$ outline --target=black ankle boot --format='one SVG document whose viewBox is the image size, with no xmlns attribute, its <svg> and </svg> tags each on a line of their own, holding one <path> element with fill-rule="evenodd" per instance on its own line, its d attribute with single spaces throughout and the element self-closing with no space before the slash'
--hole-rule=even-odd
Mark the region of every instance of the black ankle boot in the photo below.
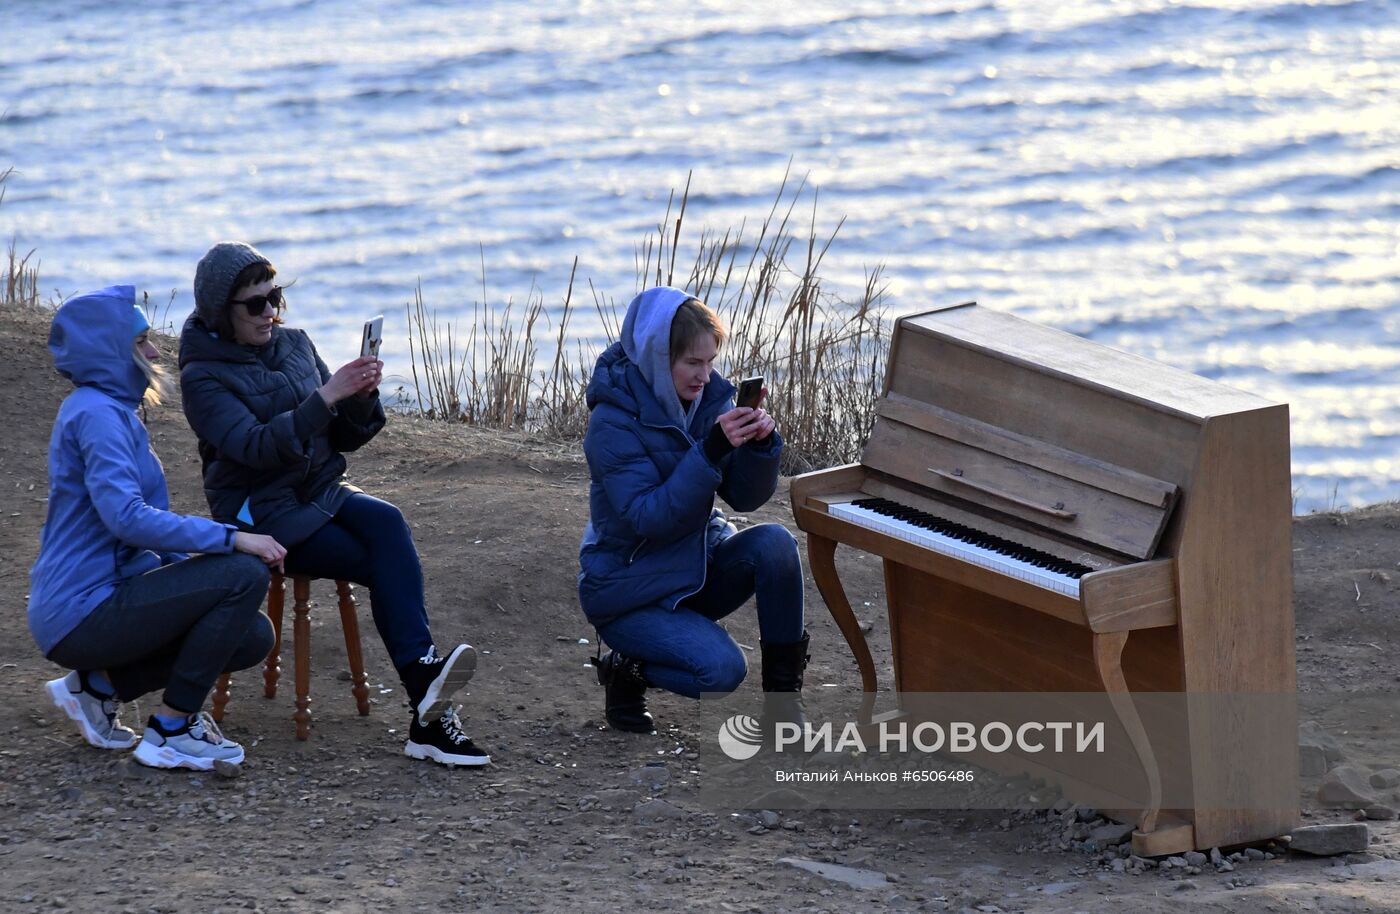
<svg viewBox="0 0 1400 914">
<path fill-rule="evenodd" d="M 762 688 L 765 693 L 763 714 L 765 731 L 772 731 L 778 722 L 790 722 L 801 728 L 806 724 L 806 714 L 801 694 L 805 670 L 810 658 L 808 651 L 810 637 L 805 630 L 800 640 L 785 644 L 760 641 L 762 660 Z"/>
<path fill-rule="evenodd" d="M 640 661 L 627 657 L 616 651 L 609 651 L 595 662 L 599 683 L 605 687 L 605 718 L 612 728 L 628 732 L 645 733 L 654 733 L 654 721 L 646 706 L 645 693 L 648 683 L 642 673 Z"/>
</svg>

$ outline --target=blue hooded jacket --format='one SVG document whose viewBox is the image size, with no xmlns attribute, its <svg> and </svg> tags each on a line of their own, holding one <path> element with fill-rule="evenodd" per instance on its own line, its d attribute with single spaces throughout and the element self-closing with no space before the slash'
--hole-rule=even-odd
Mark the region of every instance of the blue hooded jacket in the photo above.
<svg viewBox="0 0 1400 914">
<path fill-rule="evenodd" d="M 714 371 L 698 400 L 686 408 L 675 391 L 669 353 L 671 320 L 680 304 L 693 296 L 673 287 L 657 287 L 641 293 L 629 304 L 620 339 L 598 358 L 586 395 L 591 414 L 583 446 L 590 470 L 590 520 L 581 542 L 579 586 L 581 604 L 589 621 L 598 626 L 638 608 L 661 605 L 669 610 L 704 586 L 710 546 L 733 529 L 713 506 L 716 493 L 736 511 L 750 511 L 764 504 L 776 489 L 782 440 L 775 430 L 766 442 L 742 446 L 713 464 L 701 444 L 720 415 L 733 408 L 734 385 Z"/>
<path fill-rule="evenodd" d="M 114 286 L 75 297 L 61 306 L 53 318 L 48 345 L 58 370 L 78 386 L 60 406 L 51 435 L 48 459 L 48 502 L 38 558 L 32 569 L 27 621 L 38 645 L 45 656 L 125 580 L 185 557 L 183 552 L 231 553 L 234 529 L 205 518 L 170 513 L 164 473 L 135 410 L 149 383 L 133 357 L 135 291 L 133 286 Z"/>
</svg>

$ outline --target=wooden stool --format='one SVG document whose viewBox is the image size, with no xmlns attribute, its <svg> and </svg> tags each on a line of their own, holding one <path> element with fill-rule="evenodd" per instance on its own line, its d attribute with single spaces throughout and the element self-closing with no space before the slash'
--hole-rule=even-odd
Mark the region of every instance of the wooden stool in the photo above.
<svg viewBox="0 0 1400 914">
<path fill-rule="evenodd" d="M 312 577 L 293 576 L 294 614 L 294 655 L 297 710 L 294 714 L 297 738 L 304 741 L 309 738 L 311 715 L 309 709 L 310 648 L 309 594 Z M 361 717 L 369 714 L 369 692 L 364 668 L 355 599 L 349 581 L 335 580 L 339 609 L 350 669 L 351 687 Z M 263 666 L 264 694 L 267 699 L 275 698 L 280 671 L 279 661 L 282 642 L 282 625 L 284 590 L 284 575 L 272 572 L 267 601 L 267 611 L 277 639 Z M 216 722 L 222 723 L 224 710 L 229 700 L 230 674 L 224 673 L 218 680 L 214 691 L 212 716 Z"/>
</svg>

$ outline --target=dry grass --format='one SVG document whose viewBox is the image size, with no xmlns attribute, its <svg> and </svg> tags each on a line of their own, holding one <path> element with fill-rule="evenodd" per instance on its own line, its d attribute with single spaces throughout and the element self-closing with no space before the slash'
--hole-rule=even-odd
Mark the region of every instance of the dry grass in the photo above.
<svg viewBox="0 0 1400 914">
<path fill-rule="evenodd" d="M 636 248 L 637 291 L 657 284 L 684 288 L 716 309 L 731 330 L 722 358 L 729 378 L 763 374 L 771 394 L 766 405 L 788 441 L 786 469 L 792 472 L 856 459 L 873 423 L 873 405 L 883 379 L 889 328 L 879 311 L 883 288 L 879 269 L 871 270 L 854 300 L 842 300 L 824 287 L 819 268 L 841 225 L 819 237 L 816 193 L 802 233 L 793 219 L 806 182 L 791 187 L 786 175 L 767 214 L 751 233 L 746 223 L 720 234 L 702 231 L 692 256 L 680 262 L 689 186 L 670 198 L 663 222 Z M 584 393 L 598 353 L 618 337 L 620 309 L 589 284 L 604 340 L 569 339 L 568 329 L 574 311 L 577 261 L 553 325 L 541 291 L 531 288 L 522 308 L 509 299 L 500 307 L 486 304 L 483 264 L 483 301 L 474 305 L 472 322 L 465 334 L 424 304 L 420 289 L 407 310 L 411 331 L 411 362 L 416 391 L 407 397 L 424 416 L 563 439 L 580 438 L 588 421 Z M 540 360 L 540 345 L 548 345 L 547 358 Z"/>
<path fill-rule="evenodd" d="M 39 261 L 31 262 L 35 251 L 32 249 L 20 256 L 17 238 L 12 238 L 9 243 L 7 254 L 8 258 L 3 298 L 0 304 L 6 307 L 35 307 L 39 305 L 38 279 L 39 275 Z M 13 167 L 0 172 L 0 205 L 3 205 L 5 190 L 4 184 L 13 173 Z"/>
</svg>

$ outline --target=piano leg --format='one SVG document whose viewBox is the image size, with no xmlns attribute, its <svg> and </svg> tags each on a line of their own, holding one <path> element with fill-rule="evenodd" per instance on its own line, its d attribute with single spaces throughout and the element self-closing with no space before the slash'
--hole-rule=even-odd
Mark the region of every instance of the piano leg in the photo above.
<svg viewBox="0 0 1400 914">
<path fill-rule="evenodd" d="M 837 573 L 834 560 L 836 541 L 809 532 L 808 538 L 809 566 L 816 584 L 832 616 L 846 640 L 858 665 L 864 694 L 860 716 L 862 724 L 870 724 L 873 713 L 877 684 L 873 661 L 866 639 L 852 610 Z"/>
<path fill-rule="evenodd" d="M 1149 803 L 1138 818 L 1137 834 L 1146 835 L 1155 830 L 1161 805 L 1161 783 L 1159 769 L 1148 737 L 1129 690 L 1122 670 L 1121 657 L 1129 632 L 1096 633 L 1092 636 L 1095 665 L 1111 704 L 1126 732 L 1143 767 L 1149 785 Z"/>
</svg>

